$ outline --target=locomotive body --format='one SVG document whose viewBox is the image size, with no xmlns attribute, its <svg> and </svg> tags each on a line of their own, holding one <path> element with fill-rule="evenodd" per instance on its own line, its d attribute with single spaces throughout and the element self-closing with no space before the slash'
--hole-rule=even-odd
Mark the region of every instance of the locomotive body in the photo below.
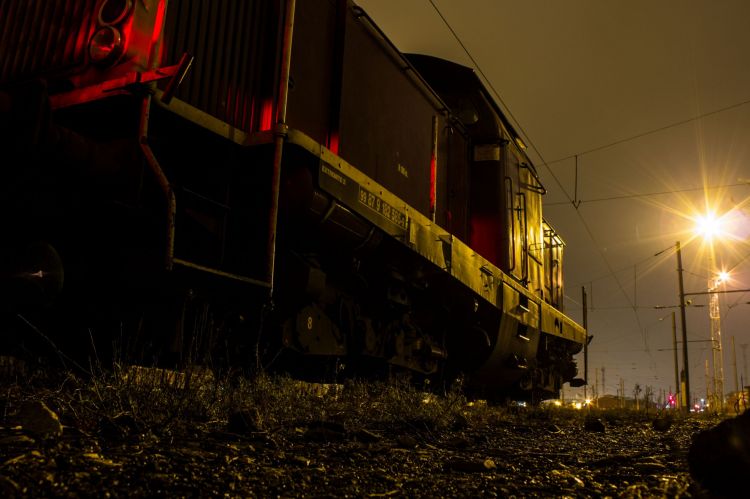
<svg viewBox="0 0 750 499">
<path fill-rule="evenodd" d="M 573 356 L 582 349 L 587 333 L 563 312 L 562 240 L 542 217 L 543 188 L 521 140 L 472 70 L 434 57 L 400 54 L 361 9 L 348 0 L 273 1 L 193 0 L 1 0 L 0 121 L 10 188 L 2 190 L 2 220 L 8 248 L 37 240 L 50 244 L 46 259 L 12 258 L 26 249 L 6 249 L 5 282 L 21 282 L 44 301 L 61 289 L 55 301 L 73 329 L 99 315 L 135 322 L 139 341 L 157 342 L 142 334 L 144 313 L 162 336 L 161 349 L 183 356 L 190 349 L 204 353 L 237 341 L 269 349 L 268 359 L 303 374 L 332 360 L 356 375 L 394 366 L 430 376 L 466 374 L 468 383 L 490 396 L 551 397 L 577 374 Z M 197 343 L 186 331 L 198 323 L 212 339 Z M 237 347 L 240 362 L 250 362 L 248 349 Z"/>
</svg>

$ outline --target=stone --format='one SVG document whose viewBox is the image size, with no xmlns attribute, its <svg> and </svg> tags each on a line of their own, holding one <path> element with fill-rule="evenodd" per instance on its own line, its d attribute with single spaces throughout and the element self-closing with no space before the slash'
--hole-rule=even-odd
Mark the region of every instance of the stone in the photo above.
<svg viewBox="0 0 750 499">
<path fill-rule="evenodd" d="M 445 443 L 446 446 L 458 449 L 463 449 L 467 448 L 471 445 L 471 441 L 464 437 L 460 436 L 455 436 L 446 440 Z"/>
<path fill-rule="evenodd" d="M 339 427 L 332 425 L 315 423 L 310 425 L 304 434 L 304 439 L 321 442 L 340 441 L 345 439 L 346 435 L 343 431 L 338 431 Z M 339 428 L 343 430 L 343 425 Z"/>
<path fill-rule="evenodd" d="M 139 426 L 134 417 L 129 414 L 124 413 L 112 418 L 104 416 L 99 423 L 99 429 L 100 433 L 104 438 L 114 440 L 123 440 L 132 435 L 135 435 L 139 433 Z"/>
<path fill-rule="evenodd" d="M 22 406 L 17 417 L 19 425 L 26 431 L 37 437 L 46 438 L 56 438 L 61 436 L 63 432 L 62 424 L 60 423 L 58 415 L 53 411 L 42 401 L 27 401 Z"/>
<path fill-rule="evenodd" d="M 584 423 L 584 430 L 591 432 L 598 432 L 602 433 L 605 432 L 605 427 L 603 422 L 598 418 L 591 416 L 586 416 Z"/>
<path fill-rule="evenodd" d="M 670 428 L 672 424 L 672 417 L 668 415 L 664 417 L 658 417 L 652 421 L 652 428 L 656 431 L 661 432 L 665 432 Z"/>
<path fill-rule="evenodd" d="M 447 462 L 447 468 L 457 471 L 468 472 L 485 472 L 495 470 L 497 467 L 492 459 L 472 459 L 456 458 Z"/>
<path fill-rule="evenodd" d="M 360 429 L 354 433 L 355 439 L 363 443 L 375 443 L 381 440 L 380 436 L 366 429 Z"/>
<path fill-rule="evenodd" d="M 242 410 L 231 413 L 228 419 L 227 432 L 243 435 L 260 431 L 255 420 L 255 415 L 252 411 L 246 410 Z"/>
<path fill-rule="evenodd" d="M 745 478 L 750 474 L 750 410 L 735 418 L 724 421 L 711 429 L 700 432 L 694 436 L 688 454 L 688 460 L 691 476 L 705 488 L 714 493 L 726 496 L 733 496 L 740 494 L 742 490 L 747 491 Z"/>
<path fill-rule="evenodd" d="M 396 439 L 396 443 L 398 447 L 407 449 L 414 448 L 418 446 L 418 441 L 413 437 L 409 435 L 401 435 Z"/>
</svg>

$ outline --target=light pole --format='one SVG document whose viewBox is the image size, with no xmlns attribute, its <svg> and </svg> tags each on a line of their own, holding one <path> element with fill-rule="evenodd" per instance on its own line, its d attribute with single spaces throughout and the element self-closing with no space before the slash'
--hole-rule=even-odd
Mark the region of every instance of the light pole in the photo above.
<svg viewBox="0 0 750 499">
<path fill-rule="evenodd" d="M 677 343 L 676 336 L 676 315 L 673 310 L 671 314 L 672 322 L 673 350 L 674 358 L 675 384 L 676 402 L 677 409 L 681 408 L 680 401 L 681 400 L 680 391 L 679 377 L 678 362 Z"/>
<path fill-rule="evenodd" d="M 722 220 L 710 211 L 705 215 L 696 218 L 696 231 L 703 236 L 704 241 L 708 244 L 709 264 L 708 292 L 709 300 L 710 338 L 712 343 L 713 387 L 713 397 L 712 404 L 718 412 L 724 412 L 724 376 L 719 297 L 718 287 L 726 279 L 727 274 L 718 270 L 715 251 L 714 238 L 722 232 Z"/>
<path fill-rule="evenodd" d="M 720 313 L 718 287 L 723 280 L 721 276 L 712 275 L 708 280 L 710 329 L 712 346 L 712 353 L 713 375 L 714 380 L 713 387 L 713 393 L 714 399 L 712 404 L 719 413 L 724 412 L 724 376 Z M 714 273 L 715 265 L 715 256 L 711 250 L 711 267 L 710 271 Z"/>
</svg>

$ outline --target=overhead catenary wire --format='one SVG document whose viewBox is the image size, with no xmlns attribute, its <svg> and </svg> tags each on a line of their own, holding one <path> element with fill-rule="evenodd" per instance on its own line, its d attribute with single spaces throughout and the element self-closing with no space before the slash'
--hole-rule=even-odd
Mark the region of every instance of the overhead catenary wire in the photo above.
<svg viewBox="0 0 750 499">
<path fill-rule="evenodd" d="M 577 205 L 598 202 L 603 202 L 656 196 L 677 194 L 700 191 L 705 192 L 711 190 L 745 186 L 748 184 L 744 183 L 721 184 L 713 186 L 678 189 L 645 193 L 639 193 L 619 195 L 606 197 L 587 199 L 577 199 Z M 546 202 L 544 206 L 557 206 L 570 204 L 568 201 L 559 201 L 555 202 Z"/>
<path fill-rule="evenodd" d="M 512 121 L 516 124 L 517 128 L 540 159 L 560 189 L 571 204 L 575 207 L 575 201 L 565 189 L 559 179 L 548 165 L 541 153 L 518 120 L 511 111 L 481 67 L 448 21 L 434 2 L 434 0 L 427 0 L 430 4 L 474 66 L 476 70 L 490 89 Z M 597 251 L 601 259 L 610 271 L 627 302 L 632 306 L 633 305 L 623 285 L 615 275 L 611 266 L 605 255 L 601 245 L 595 237 L 592 230 L 579 210 L 575 210 L 581 223 Z M 639 328 L 642 329 L 640 318 L 634 310 L 635 318 Z"/>
<path fill-rule="evenodd" d="M 542 163 L 547 166 L 564 161 L 595 152 L 628 142 L 653 134 L 690 123 L 714 115 L 728 111 L 750 104 L 750 99 L 727 106 L 666 125 L 657 128 L 642 132 L 602 145 L 598 146 L 547 162 Z"/>
</svg>

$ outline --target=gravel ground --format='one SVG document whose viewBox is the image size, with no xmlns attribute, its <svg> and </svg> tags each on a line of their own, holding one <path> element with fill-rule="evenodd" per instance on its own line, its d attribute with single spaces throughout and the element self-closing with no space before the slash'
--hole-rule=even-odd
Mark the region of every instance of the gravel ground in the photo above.
<svg viewBox="0 0 750 499">
<path fill-rule="evenodd" d="M 226 405 L 226 391 L 222 397 L 182 397 L 180 405 L 164 406 L 163 387 L 145 392 L 119 386 L 110 379 L 95 382 L 68 381 L 54 390 L 21 388 L 17 383 L 4 386 L 3 424 L 0 428 L 0 496 L 9 497 L 413 497 L 712 497 L 691 480 L 686 457 L 692 435 L 717 423 L 717 418 L 658 419 L 643 413 L 494 408 L 455 396 L 431 397 L 411 389 L 359 389 L 355 397 L 301 389 L 291 381 L 267 381 L 262 390 L 234 389 L 243 395 Z"/>
</svg>

